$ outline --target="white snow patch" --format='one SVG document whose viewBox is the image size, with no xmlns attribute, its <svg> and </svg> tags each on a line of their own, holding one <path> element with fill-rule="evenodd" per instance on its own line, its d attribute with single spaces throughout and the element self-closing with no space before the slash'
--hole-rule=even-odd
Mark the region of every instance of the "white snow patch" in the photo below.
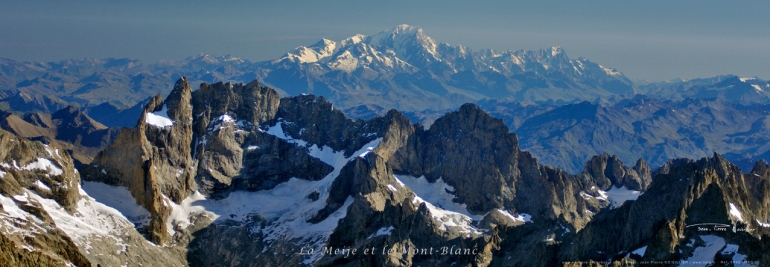
<svg viewBox="0 0 770 267">
<path fill-rule="evenodd" d="M 768 223 L 764 223 L 758 220 L 755 221 L 759 224 L 760 227 L 766 228 L 770 228 L 770 222 Z"/>
<path fill-rule="evenodd" d="M 460 213 L 477 221 L 483 219 L 484 215 L 472 215 L 467 209 L 466 204 L 457 203 L 452 201 L 455 197 L 451 192 L 456 191 L 453 187 L 447 184 L 440 178 L 432 184 L 423 176 L 416 178 L 411 176 L 401 175 L 403 179 L 395 178 L 410 188 L 416 195 L 435 206 L 442 209 Z"/>
<path fill-rule="evenodd" d="M 763 90 L 760 86 L 756 84 L 752 84 L 751 86 L 757 91 L 762 92 Z"/>
<path fill-rule="evenodd" d="M 609 68 L 599 65 L 600 68 L 607 74 L 611 76 L 617 77 L 622 75 L 622 73 L 618 72 L 614 69 Z"/>
<path fill-rule="evenodd" d="M 50 187 L 46 186 L 42 181 L 38 180 L 36 181 L 35 181 L 34 185 L 39 188 L 42 189 L 49 191 L 51 191 Z"/>
<path fill-rule="evenodd" d="M 84 181 L 81 187 L 87 194 L 97 202 L 101 203 L 115 209 L 124 216 L 124 217 L 138 228 L 149 225 L 151 218 L 150 212 L 138 204 L 127 188 L 120 186 L 113 186 L 98 182 Z"/>
<path fill-rule="evenodd" d="M 167 107 L 164 103 L 162 110 L 145 114 L 145 122 L 156 127 L 162 128 L 173 125 L 173 121 L 169 117 L 167 111 Z"/>
<path fill-rule="evenodd" d="M 225 122 L 234 122 L 235 120 L 230 116 L 226 114 L 223 115 L 217 118 L 218 121 Z"/>
<path fill-rule="evenodd" d="M 232 117 L 227 114 L 224 114 L 212 120 L 207 128 L 209 131 L 216 130 L 221 130 L 225 128 L 225 125 L 238 125 Z"/>
<path fill-rule="evenodd" d="M 258 146 L 250 145 L 252 146 L 248 146 L 247 149 L 248 150 L 255 150 L 259 148 L 259 146 Z"/>
<path fill-rule="evenodd" d="M 613 186 L 607 191 L 601 194 L 607 198 L 612 204 L 611 208 L 615 208 L 619 207 L 624 203 L 629 200 L 636 200 L 640 194 L 640 191 L 631 190 L 626 188 L 625 186 L 619 187 Z M 604 192 L 601 189 L 600 192 Z"/>
<path fill-rule="evenodd" d="M 340 70 L 347 72 L 351 72 L 357 68 L 359 62 L 358 58 L 354 57 L 349 51 L 345 51 L 336 57 L 334 61 L 328 63 L 328 65 L 331 69 Z"/>
<path fill-rule="evenodd" d="M 52 162 L 48 159 L 44 158 L 39 158 L 34 161 L 28 164 L 21 168 L 21 169 L 26 170 L 36 170 L 34 169 L 47 170 L 49 173 L 49 175 L 59 175 L 63 174 L 63 173 L 62 169 L 57 166 Z"/>
<path fill-rule="evenodd" d="M 6 174 L 7 173 L 1 170 L 0 171 L 0 178 L 4 178 L 4 177 Z"/>
<path fill-rule="evenodd" d="M 524 213 L 517 215 L 519 216 L 514 216 L 507 211 L 506 210 L 496 209 L 500 212 L 507 217 L 508 217 L 513 220 L 516 221 L 527 223 L 531 223 L 533 222 L 531 219 L 531 215 Z M 568 228 L 567 231 L 568 232 L 569 232 Z"/>
<path fill-rule="evenodd" d="M 750 80 L 754 80 L 757 78 L 739 78 L 741 82 L 745 82 Z"/>
<path fill-rule="evenodd" d="M 28 193 L 27 195 L 26 191 L 24 195 L 14 195 L 13 198 L 18 201 L 23 202 L 28 202 Z"/>
<path fill-rule="evenodd" d="M 450 228 L 460 228 L 459 233 L 474 234 L 481 234 L 483 233 L 472 225 L 473 219 L 467 215 L 460 213 L 446 210 L 439 208 L 417 196 L 415 196 L 412 202 L 418 205 L 425 203 L 431 216 L 436 220 L 441 223 L 439 230 L 446 231 Z"/>
<path fill-rule="evenodd" d="M 359 155 L 359 157 L 364 158 L 365 158 L 366 155 L 372 151 L 373 151 L 374 147 L 367 147 L 367 150 Z"/>
<path fill-rule="evenodd" d="M 172 236 L 173 236 L 176 230 L 182 230 L 188 227 L 191 223 L 189 219 L 192 214 L 205 213 L 207 211 L 205 207 L 196 205 L 192 205 L 192 203 L 201 200 L 206 200 L 205 196 L 204 196 L 197 191 L 185 199 L 179 204 L 177 204 L 164 195 L 163 198 L 163 202 L 164 206 L 171 206 L 172 211 L 166 223 L 167 232 Z M 214 219 L 219 216 L 215 216 Z"/>
<path fill-rule="evenodd" d="M 97 236 L 113 239 L 116 245 L 122 248 L 117 253 L 125 252 L 128 246 L 120 238 L 123 234 L 126 228 L 133 228 L 134 224 L 127 219 L 121 212 L 111 207 L 99 202 L 92 198 L 84 191 L 80 189 L 81 198 L 77 204 L 76 210 L 72 215 L 64 210 L 56 201 L 40 197 L 35 194 L 31 194 L 33 198 L 39 202 L 54 221 L 57 227 L 66 233 L 80 247 L 89 253 L 91 248 L 90 241 L 92 237 Z"/>
<path fill-rule="evenodd" d="M 730 208 L 730 214 L 735 217 L 740 221 L 743 221 L 742 214 L 733 203 L 731 203 L 729 204 Z"/>
<path fill-rule="evenodd" d="M 398 191 L 398 189 L 394 186 L 391 184 L 386 185 L 388 186 L 388 189 L 394 192 Z"/>
<path fill-rule="evenodd" d="M 0 212 L 0 231 L 7 236 L 20 236 L 26 239 L 28 237 L 34 237 L 43 232 L 48 231 L 40 225 L 43 225 L 43 221 L 37 217 L 19 208 L 16 204 L 14 200 L 5 196 L 0 193 L 0 204 L 2 204 L 4 212 Z M 34 249 L 31 245 L 29 248 Z"/>
<path fill-rule="evenodd" d="M 20 219 L 27 220 L 28 214 L 27 212 L 20 209 L 16 204 L 14 200 L 5 196 L 0 193 L 0 204 L 2 204 L 4 212 L 0 214 L 2 216 Z"/>
<path fill-rule="evenodd" d="M 367 239 L 371 239 L 372 237 L 383 236 L 390 236 L 392 231 L 395 228 L 392 226 L 388 226 L 390 227 L 385 227 L 378 229 L 378 231 L 374 234 L 370 235 Z"/>
<path fill-rule="evenodd" d="M 279 119 L 278 124 L 277 122 L 275 126 L 270 127 L 266 132 L 266 133 L 295 144 L 300 146 L 304 146 L 308 143 L 306 141 L 299 139 L 295 139 L 289 136 L 284 132 L 283 127 L 284 124 L 289 124 L 293 122 L 287 122 L 282 119 Z"/>
<path fill-rule="evenodd" d="M 718 251 L 722 249 L 726 244 L 723 238 L 713 235 L 704 235 L 699 237 L 706 243 L 704 247 L 696 247 L 694 251 L 692 256 L 686 259 L 680 266 L 708 266 L 714 263 L 714 257 Z"/>
</svg>

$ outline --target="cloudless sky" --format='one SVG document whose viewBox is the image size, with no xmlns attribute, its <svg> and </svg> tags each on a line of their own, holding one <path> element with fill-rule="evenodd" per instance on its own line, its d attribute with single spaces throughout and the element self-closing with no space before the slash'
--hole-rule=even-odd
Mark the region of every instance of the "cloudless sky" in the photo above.
<svg viewBox="0 0 770 267">
<path fill-rule="evenodd" d="M 0 0 L 0 57 L 23 61 L 52 61 L 80 57 L 105 58 L 109 57 L 138 59 L 150 63 L 164 59 L 177 60 L 203 53 L 214 55 L 231 55 L 253 61 L 275 59 L 299 45 L 310 45 L 323 38 L 338 41 L 358 33 L 369 35 L 403 24 L 418 26 L 437 42 L 468 46 L 473 49 L 527 50 L 561 46 L 571 58 L 583 57 L 608 67 L 616 68 L 631 79 L 664 80 L 681 77 L 686 79 L 726 74 L 770 79 L 770 1 L 731 0 L 674 1 L 453 1 L 345 1 L 339 0 L 315 1 L 15 1 Z"/>
</svg>

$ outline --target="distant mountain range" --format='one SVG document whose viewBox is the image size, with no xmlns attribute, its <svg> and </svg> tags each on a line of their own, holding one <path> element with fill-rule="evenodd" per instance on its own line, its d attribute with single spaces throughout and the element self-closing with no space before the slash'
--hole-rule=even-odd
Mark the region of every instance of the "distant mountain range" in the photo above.
<svg viewBox="0 0 770 267">
<path fill-rule="evenodd" d="M 663 100 L 646 96 L 639 96 L 613 104 L 584 102 L 558 106 L 532 105 L 526 106 L 516 102 L 488 101 L 478 103 L 482 108 L 489 111 L 492 116 L 503 119 L 511 130 L 519 136 L 520 146 L 532 153 L 544 163 L 562 168 L 572 173 L 576 173 L 584 168 L 584 163 L 594 155 L 605 153 L 617 155 L 623 162 L 630 163 L 641 157 L 654 167 L 659 167 L 670 159 L 707 157 L 715 152 L 720 153 L 746 171 L 751 170 L 757 160 L 770 161 L 770 130 L 770 105 L 742 105 L 719 99 L 686 98 L 682 100 Z"/>
<path fill-rule="evenodd" d="M 9 59 L 0 59 L 0 86 L 7 98 L 20 94 L 40 95 L 48 97 L 37 101 L 49 106 L 64 102 L 85 106 L 109 102 L 125 106 L 130 106 L 157 93 L 167 93 L 173 80 L 184 75 L 194 82 L 247 82 L 257 79 L 285 94 L 294 95 L 309 93 L 325 97 L 343 109 L 363 106 L 377 113 L 394 107 L 406 111 L 455 108 L 464 103 L 482 99 L 510 97 L 525 101 L 569 101 L 613 95 L 633 95 L 637 90 L 631 81 L 619 72 L 582 58 L 570 60 L 563 49 L 556 47 L 535 51 L 497 51 L 486 49 L 475 51 L 466 47 L 437 43 L 418 27 L 401 25 L 393 29 L 369 36 L 356 35 L 338 42 L 324 39 L 311 46 L 301 46 L 277 59 L 254 63 L 230 56 L 218 57 L 202 55 L 179 61 L 163 61 L 153 64 L 127 59 L 78 59 L 44 63 L 19 62 Z"/>
<path fill-rule="evenodd" d="M 635 84 L 621 72 L 583 58 L 570 59 L 562 48 L 555 47 L 534 51 L 510 51 L 478 50 L 436 42 L 417 26 L 401 25 L 373 35 L 357 35 L 338 41 L 323 39 L 312 45 L 299 47 L 274 60 L 251 62 L 232 56 L 212 56 L 203 54 L 178 61 L 163 61 L 151 64 L 129 59 L 74 59 L 57 62 L 22 62 L 0 58 L 0 109 L 20 115 L 32 112 L 52 113 L 72 106 L 108 127 L 133 127 L 152 96 L 168 94 L 174 80 L 184 75 L 193 84 L 223 82 L 249 82 L 256 79 L 283 95 L 312 94 L 323 97 L 352 118 L 370 119 L 396 108 L 413 121 L 429 126 L 434 120 L 468 102 L 475 103 L 495 117 L 502 118 L 511 131 L 518 133 L 522 146 L 546 163 L 557 166 L 573 173 L 579 171 L 591 156 L 605 152 L 618 155 L 627 164 L 641 157 L 658 167 L 669 159 L 680 157 L 696 158 L 719 152 L 746 170 L 758 159 L 770 160 L 770 147 L 763 145 L 768 139 L 761 130 L 770 102 L 770 82 L 755 78 L 745 78 L 729 75 L 698 79 Z"/>
<path fill-rule="evenodd" d="M 500 98 L 509 97 L 524 101 L 572 101 L 578 99 L 593 99 L 601 96 L 616 95 L 632 95 L 636 93 L 636 89 L 631 81 L 619 72 L 582 58 L 570 59 L 562 48 L 556 47 L 535 51 L 497 51 L 486 49 L 475 51 L 467 47 L 438 43 L 428 36 L 419 28 L 407 25 L 402 25 L 370 36 L 356 35 L 338 42 L 324 39 L 308 47 L 302 46 L 275 60 L 256 63 L 258 79 L 291 95 L 310 93 L 327 97 L 333 102 L 344 108 L 362 105 L 376 109 L 395 108 L 406 111 L 453 108 L 465 102 L 473 102 L 485 98 Z"/>
</svg>

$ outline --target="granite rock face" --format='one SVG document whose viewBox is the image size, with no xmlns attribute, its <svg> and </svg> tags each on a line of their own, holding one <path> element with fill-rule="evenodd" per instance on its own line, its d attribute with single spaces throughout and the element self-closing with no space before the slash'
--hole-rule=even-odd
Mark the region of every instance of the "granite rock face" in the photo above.
<svg viewBox="0 0 770 267">
<path fill-rule="evenodd" d="M 192 97 L 192 104 L 194 116 L 194 131 L 193 156 L 198 164 L 196 180 L 202 192 L 206 194 L 227 190 L 243 166 L 243 140 L 255 130 L 258 125 L 274 118 L 279 102 L 278 94 L 255 81 L 245 85 L 228 83 L 206 84 L 201 84 L 200 89 L 195 91 Z"/>
<path fill-rule="evenodd" d="M 63 149 L 50 145 L 45 145 L 39 142 L 30 141 L 16 136 L 0 129 L 0 147 L 4 147 L 0 151 L 1 169 L 0 176 L 2 176 L 2 192 L 9 195 L 15 195 L 24 194 L 23 188 L 35 191 L 42 195 L 55 200 L 67 210 L 72 211 L 80 199 L 78 188 L 80 180 L 71 158 Z"/>
<path fill-rule="evenodd" d="M 138 203 L 149 211 L 153 216 L 148 231 L 153 242 L 165 245 L 170 240 L 166 222 L 171 211 L 166 201 L 180 202 L 198 187 L 194 180 L 196 167 L 192 159 L 191 146 L 193 134 L 191 95 L 192 91 L 186 79 L 179 79 L 166 102 L 159 96 L 154 97 L 146 107 L 135 128 L 123 130 L 113 144 L 97 155 L 92 164 L 82 170 L 86 179 L 127 187 Z M 162 115 L 173 124 L 166 126 L 154 125 L 153 119 Z"/>
<path fill-rule="evenodd" d="M 643 159 L 639 159 L 634 167 L 626 168 L 617 156 L 604 154 L 592 158 L 586 164 L 584 171 L 578 175 L 586 179 L 593 179 L 601 190 L 608 190 L 612 185 L 638 191 L 645 191 L 651 182 L 651 169 Z"/>
<path fill-rule="evenodd" d="M 396 152 L 389 162 L 396 172 L 417 176 L 423 175 L 430 181 L 441 179 L 453 187 L 457 202 L 467 204 L 468 210 L 476 214 L 485 214 L 496 208 L 531 214 L 537 217 L 552 219 L 563 217 L 570 223 L 580 228 L 593 216 L 589 211 L 597 211 L 607 204 L 594 201 L 586 201 L 579 192 L 595 192 L 593 180 L 582 181 L 561 170 L 539 164 L 529 153 L 519 150 L 516 135 L 509 132 L 502 120 L 493 118 L 473 104 L 465 104 L 456 112 L 452 112 L 437 120 L 427 131 L 418 125 L 404 147 Z"/>
<path fill-rule="evenodd" d="M 159 265 L 178 266 L 184 264 L 176 249 L 163 249 L 148 242 L 125 217 L 115 214 L 114 210 L 95 200 L 83 191 L 79 174 L 74 168 L 74 162 L 67 152 L 53 144 L 47 145 L 15 136 L 11 133 L 0 130 L 0 143 L 4 149 L 0 153 L 0 261 L 6 266 L 82 266 Z"/>
</svg>

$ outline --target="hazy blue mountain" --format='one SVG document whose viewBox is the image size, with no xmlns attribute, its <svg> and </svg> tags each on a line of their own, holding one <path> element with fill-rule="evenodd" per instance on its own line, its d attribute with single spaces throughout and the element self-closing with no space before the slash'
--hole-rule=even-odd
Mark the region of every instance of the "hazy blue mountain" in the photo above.
<svg viewBox="0 0 770 267">
<path fill-rule="evenodd" d="M 509 127 L 518 134 L 521 147 L 530 151 L 544 163 L 561 167 L 570 172 L 582 170 L 584 162 L 594 155 L 604 153 L 614 154 L 627 163 L 632 163 L 641 157 L 654 167 L 660 166 L 668 160 L 676 158 L 691 158 L 696 159 L 709 156 L 715 152 L 726 154 L 727 158 L 733 160 L 745 171 L 749 171 L 756 161 L 762 159 L 768 160 L 770 136 L 765 129 L 770 118 L 770 105 L 741 105 L 718 99 L 688 99 L 680 101 L 661 100 L 641 96 L 613 106 L 604 106 L 587 102 L 565 105 L 529 118 L 519 125 L 509 123 Z M 522 117 L 520 113 L 505 113 L 497 111 L 494 115 L 504 119 L 507 123 L 513 118 Z"/>
<path fill-rule="evenodd" d="M 725 75 L 706 78 L 687 80 L 678 80 L 640 85 L 639 89 L 642 93 L 668 99 L 701 98 L 709 99 L 713 98 L 717 98 L 731 102 L 747 105 L 754 104 L 766 104 L 770 103 L 770 81 L 762 80 L 758 78 L 743 78 L 732 75 Z"/>
</svg>

